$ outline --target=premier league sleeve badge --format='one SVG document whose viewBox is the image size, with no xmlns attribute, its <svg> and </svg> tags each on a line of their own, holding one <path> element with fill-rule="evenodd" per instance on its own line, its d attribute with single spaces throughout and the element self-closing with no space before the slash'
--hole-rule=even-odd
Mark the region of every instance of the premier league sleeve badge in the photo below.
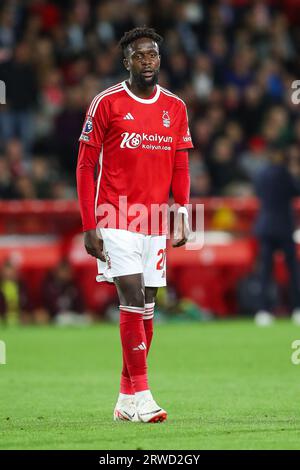
<svg viewBox="0 0 300 470">
<path fill-rule="evenodd" d="M 83 129 L 83 133 L 86 134 L 90 133 L 93 129 L 93 125 L 92 118 L 90 117 L 88 117 L 84 125 Z"/>
</svg>

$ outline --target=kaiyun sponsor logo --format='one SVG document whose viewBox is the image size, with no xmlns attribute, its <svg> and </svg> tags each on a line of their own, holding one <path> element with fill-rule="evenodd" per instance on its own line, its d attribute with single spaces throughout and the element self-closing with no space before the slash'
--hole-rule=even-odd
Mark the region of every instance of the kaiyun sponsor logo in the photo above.
<svg viewBox="0 0 300 470">
<path fill-rule="evenodd" d="M 133 132 L 132 133 L 126 132 L 125 132 L 121 134 L 122 140 L 121 144 L 120 145 L 121 148 L 125 148 L 125 147 L 133 149 L 139 147 L 142 143 L 146 142 L 149 143 L 154 142 L 159 144 L 164 143 L 172 143 L 173 141 L 173 137 L 169 136 L 164 136 L 157 134 L 151 134 L 143 133 L 141 134 Z"/>
</svg>

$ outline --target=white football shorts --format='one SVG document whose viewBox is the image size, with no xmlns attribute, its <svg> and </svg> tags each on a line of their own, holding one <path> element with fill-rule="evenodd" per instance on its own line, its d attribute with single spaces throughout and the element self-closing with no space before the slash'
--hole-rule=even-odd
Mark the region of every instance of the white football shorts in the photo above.
<svg viewBox="0 0 300 470">
<path fill-rule="evenodd" d="M 106 262 L 97 259 L 98 273 L 96 280 L 99 282 L 105 281 L 112 282 L 114 277 L 140 273 L 143 273 L 145 287 L 159 287 L 166 286 L 166 235 L 146 235 L 125 230 L 119 229 L 105 228 L 100 230 L 103 241 Z"/>
</svg>

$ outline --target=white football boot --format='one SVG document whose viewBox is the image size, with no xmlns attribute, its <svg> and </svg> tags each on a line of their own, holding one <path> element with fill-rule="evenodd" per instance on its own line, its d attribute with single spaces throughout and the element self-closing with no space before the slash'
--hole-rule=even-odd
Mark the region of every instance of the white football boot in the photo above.
<svg viewBox="0 0 300 470">
<path fill-rule="evenodd" d="M 165 421 L 167 418 L 167 412 L 158 405 L 152 397 L 147 397 L 147 398 L 136 401 L 136 408 L 139 420 L 140 421 L 146 423 L 156 423 Z"/>
<path fill-rule="evenodd" d="M 114 410 L 113 417 L 114 421 L 127 421 L 136 422 L 140 421 L 135 404 L 134 398 L 133 394 L 132 397 L 127 399 L 118 400 Z"/>
</svg>

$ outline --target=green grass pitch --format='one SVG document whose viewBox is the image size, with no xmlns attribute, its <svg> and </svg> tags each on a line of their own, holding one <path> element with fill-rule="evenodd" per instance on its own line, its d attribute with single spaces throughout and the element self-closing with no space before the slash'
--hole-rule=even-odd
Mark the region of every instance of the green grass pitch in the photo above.
<svg viewBox="0 0 300 470">
<path fill-rule="evenodd" d="M 0 365 L 0 449 L 141 449 L 145 450 L 170 449 L 300 449 L 300 367 L 291 363 L 291 343 L 300 337 L 300 329 L 283 320 L 268 328 L 258 328 L 251 321 L 241 320 L 206 323 L 163 324 L 157 325 L 149 362 L 150 382 L 154 397 L 169 413 L 169 420 L 162 424 L 116 423 L 112 422 L 112 413 L 118 391 L 120 363 L 119 327 L 105 324 L 83 328 L 32 327 L 0 329 L 0 339 L 6 342 L 7 365 Z"/>
</svg>

